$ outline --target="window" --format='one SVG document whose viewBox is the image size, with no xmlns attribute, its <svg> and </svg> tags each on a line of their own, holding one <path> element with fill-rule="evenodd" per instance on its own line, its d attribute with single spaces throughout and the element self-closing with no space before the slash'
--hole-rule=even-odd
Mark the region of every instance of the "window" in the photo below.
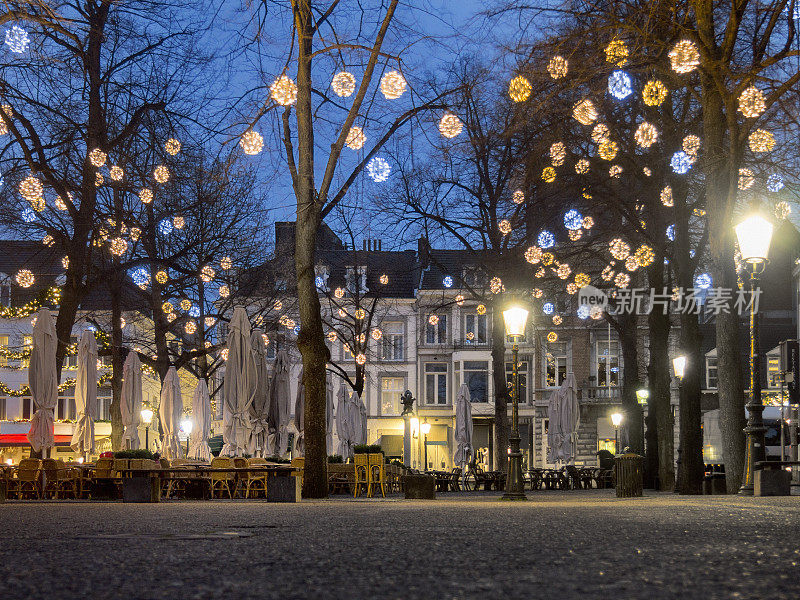
<svg viewBox="0 0 800 600">
<path fill-rule="evenodd" d="M 275 359 L 276 355 L 276 344 L 272 340 L 271 343 L 266 346 L 266 357 L 269 359 Z"/>
<path fill-rule="evenodd" d="M 98 420 L 103 421 L 110 421 L 110 407 L 112 399 L 111 397 L 97 397 L 98 407 Z M 154 423 L 156 423 L 157 415 L 154 418 Z"/>
<path fill-rule="evenodd" d="M 75 354 L 67 355 L 65 358 L 65 368 L 76 369 L 77 367 L 77 351 Z M 77 349 L 78 338 L 75 336 L 70 336 L 70 344 L 73 344 L 76 349 Z"/>
<path fill-rule="evenodd" d="M 442 405 L 447 404 L 447 364 L 443 363 L 425 363 L 425 403 L 432 405 L 438 404 Z"/>
<path fill-rule="evenodd" d="M 781 388 L 782 380 L 780 369 L 780 359 L 779 355 L 767 354 L 767 388 Z"/>
<path fill-rule="evenodd" d="M 465 315 L 464 336 L 464 344 L 469 345 L 485 344 L 488 342 L 487 323 L 487 314 L 480 315 L 474 313 Z"/>
<path fill-rule="evenodd" d="M 380 400 L 381 404 L 380 415 L 396 415 L 401 413 L 401 403 L 400 398 L 404 391 L 405 381 L 404 377 L 381 377 L 381 396 Z"/>
<path fill-rule="evenodd" d="M 9 337 L 6 335 L 0 335 L 0 350 L 4 351 L 8 351 Z M 5 355 L 0 355 L 0 366 L 7 366 L 8 360 Z"/>
<path fill-rule="evenodd" d="M 21 400 L 22 412 L 22 420 L 30 420 L 32 415 L 32 398 L 28 397 Z"/>
<path fill-rule="evenodd" d="M 62 421 L 67 420 L 76 420 L 76 406 L 74 398 L 58 397 L 55 418 Z"/>
<path fill-rule="evenodd" d="M 381 356 L 383 360 L 390 361 L 402 361 L 404 358 L 404 324 L 401 322 L 388 322 L 381 325 L 383 331 Z"/>
<path fill-rule="evenodd" d="M 474 288 L 483 288 L 486 284 L 486 277 L 484 272 L 479 267 L 473 266 L 466 266 L 462 272 L 462 280 L 467 287 Z"/>
<path fill-rule="evenodd" d="M 524 403 L 528 402 L 527 385 L 528 364 L 527 361 L 520 361 L 518 364 L 518 376 L 520 391 L 520 395 L 519 402 Z M 506 380 L 510 393 L 513 394 L 513 362 L 506 362 L 505 364 Z"/>
<path fill-rule="evenodd" d="M 488 361 L 464 361 L 463 366 L 463 382 L 469 387 L 470 397 L 472 402 L 488 402 Z"/>
<path fill-rule="evenodd" d="M 619 383 L 619 366 L 618 345 L 615 340 L 598 340 L 596 344 L 597 354 L 596 366 L 597 376 L 597 385 L 600 387 L 617 386 Z"/>
<path fill-rule="evenodd" d="M 545 356 L 546 362 L 545 376 L 546 378 L 545 385 L 549 387 L 557 387 L 561 385 L 566 376 L 568 365 L 568 357 L 567 342 L 547 343 Z"/>
<path fill-rule="evenodd" d="M 718 386 L 717 369 L 718 361 L 715 350 L 714 350 L 706 355 L 706 389 L 716 389 Z"/>
<path fill-rule="evenodd" d="M 23 350 L 32 350 L 33 341 L 32 335 L 22 335 L 22 342 Z M 22 368 L 28 368 L 30 364 L 30 356 L 22 359 Z"/>
<path fill-rule="evenodd" d="M 351 349 L 350 343 L 343 341 L 342 344 L 342 355 L 344 361 L 354 361 L 355 357 Z"/>
<path fill-rule="evenodd" d="M 366 284 L 367 272 L 366 266 L 348 266 L 346 268 L 345 283 L 347 291 L 352 295 L 361 295 L 369 291 Z"/>
<path fill-rule="evenodd" d="M 426 315 L 425 334 L 425 340 L 427 344 L 444 344 L 447 340 L 447 315 L 436 315 L 436 323 L 432 325 L 431 320 L 432 314 Z"/>
</svg>

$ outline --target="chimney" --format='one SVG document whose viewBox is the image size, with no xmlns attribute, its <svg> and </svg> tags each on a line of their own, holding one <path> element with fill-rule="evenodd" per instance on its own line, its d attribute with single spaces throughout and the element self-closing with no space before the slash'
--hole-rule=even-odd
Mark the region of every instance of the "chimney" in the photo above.
<svg viewBox="0 0 800 600">
<path fill-rule="evenodd" d="M 427 268 L 429 262 L 430 256 L 430 245 L 426 237 L 422 236 L 418 240 L 418 250 L 417 248 L 418 259 L 422 267 L 423 268 Z"/>
</svg>

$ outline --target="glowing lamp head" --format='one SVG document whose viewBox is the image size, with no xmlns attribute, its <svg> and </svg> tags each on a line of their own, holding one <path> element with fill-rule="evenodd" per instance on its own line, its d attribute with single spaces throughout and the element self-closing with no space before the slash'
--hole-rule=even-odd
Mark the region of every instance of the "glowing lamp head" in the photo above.
<svg viewBox="0 0 800 600">
<path fill-rule="evenodd" d="M 687 357 L 684 355 L 674 357 L 673 361 L 673 368 L 676 376 L 680 379 L 684 378 L 687 361 Z"/>
<path fill-rule="evenodd" d="M 525 333 L 525 327 L 529 312 L 524 308 L 517 306 L 512 306 L 503 312 L 506 334 L 512 338 L 523 337 Z"/>
<path fill-rule="evenodd" d="M 190 418 L 186 418 L 181 421 L 180 425 L 181 429 L 187 436 L 191 434 L 193 424 Z"/>
<path fill-rule="evenodd" d="M 765 262 L 767 259 L 773 231 L 773 225 L 766 219 L 760 215 L 754 214 L 747 218 L 735 227 L 736 234 L 743 259 L 748 263 L 759 264 Z"/>
<path fill-rule="evenodd" d="M 149 408 L 146 407 L 142 409 L 140 414 L 142 422 L 146 425 L 152 424 L 151 423 L 154 415 L 153 411 Z"/>
<path fill-rule="evenodd" d="M 640 405 L 646 405 L 649 398 L 649 391 L 647 388 L 643 388 L 636 391 L 637 401 Z"/>
<path fill-rule="evenodd" d="M 615 428 L 619 427 L 621 424 L 623 419 L 623 415 L 620 413 L 616 412 L 611 415 L 612 424 L 613 424 Z"/>
<path fill-rule="evenodd" d="M 420 425 L 420 429 L 423 435 L 428 435 L 430 432 L 431 428 L 431 424 L 426 422 L 424 422 Z"/>
<path fill-rule="evenodd" d="M 418 418 L 414 417 L 413 416 L 410 420 L 410 422 L 411 428 L 414 435 L 419 431 L 420 424 Z"/>
</svg>

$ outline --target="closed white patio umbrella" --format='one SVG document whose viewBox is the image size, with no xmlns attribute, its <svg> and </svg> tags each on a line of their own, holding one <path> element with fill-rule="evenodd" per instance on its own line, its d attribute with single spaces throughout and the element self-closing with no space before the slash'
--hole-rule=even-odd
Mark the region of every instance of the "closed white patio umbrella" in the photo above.
<svg viewBox="0 0 800 600">
<path fill-rule="evenodd" d="M 577 394 L 574 374 L 570 372 L 566 376 L 563 386 L 564 390 L 560 397 L 559 420 L 560 418 L 561 449 L 560 456 L 567 464 L 574 461 L 580 418 L 580 409 Z"/>
<path fill-rule="evenodd" d="M 226 365 L 224 379 L 224 421 L 222 454 L 226 456 L 240 456 L 247 452 L 251 428 L 249 411 L 255 396 L 257 381 L 256 363 L 250 340 L 250 326 L 244 307 L 236 306 L 229 327 L 229 332 L 227 340 L 228 358 Z"/>
<path fill-rule="evenodd" d="M 270 388 L 269 411 L 269 426 L 273 439 L 273 446 L 271 450 L 273 455 L 284 456 L 287 451 L 288 441 L 288 427 L 291 417 L 291 397 L 289 363 L 288 353 L 284 350 L 279 350 L 276 356 Z"/>
<path fill-rule="evenodd" d="M 77 415 L 77 420 L 71 441 L 71 448 L 87 457 L 94 452 L 94 422 L 97 412 L 97 360 L 98 356 L 96 340 L 92 331 L 84 330 L 81 336 L 78 349 L 76 381 L 75 386 L 75 399 Z"/>
<path fill-rule="evenodd" d="M 547 434 L 548 446 L 547 459 L 548 463 L 555 464 L 560 460 L 561 444 L 561 433 L 560 429 L 561 425 L 560 415 L 561 399 L 566 382 L 566 378 L 560 388 L 551 393 L 548 404 L 548 429 Z"/>
<path fill-rule="evenodd" d="M 35 410 L 27 437 L 34 451 L 49 455 L 48 450 L 54 446 L 54 410 L 57 402 L 58 390 L 58 383 L 56 369 L 56 359 L 57 337 L 52 317 L 49 310 L 43 308 L 37 313 L 36 322 L 33 328 L 33 342 L 28 373 L 29 386 Z"/>
<path fill-rule="evenodd" d="M 466 384 L 462 384 L 459 390 L 456 400 L 456 410 L 454 440 L 457 446 L 453 461 L 455 465 L 460 465 L 463 470 L 472 455 L 472 448 L 473 426 L 471 410 L 471 401 L 469 389 Z"/>
<path fill-rule="evenodd" d="M 350 442 L 351 446 L 366 444 L 366 426 L 365 411 L 362 413 L 362 403 L 358 393 L 354 391 L 350 397 L 348 405 L 348 429 Z"/>
<path fill-rule="evenodd" d="M 266 348 L 262 330 L 254 329 L 251 335 L 251 344 L 254 354 L 257 378 L 256 391 L 253 402 L 250 408 L 251 429 L 248 447 L 248 453 L 255 457 L 264 457 L 268 455 L 269 428 L 268 424 L 269 410 L 269 387 L 270 383 L 269 370 L 266 353 Z"/>
<path fill-rule="evenodd" d="M 305 390 L 303 382 L 303 371 L 301 370 L 298 380 L 298 385 L 294 410 L 294 424 L 297 434 L 295 442 L 295 451 L 298 456 L 304 456 L 304 417 L 305 395 Z"/>
<path fill-rule="evenodd" d="M 352 455 L 352 444 L 350 436 L 350 427 L 349 422 L 350 410 L 349 406 L 350 404 L 345 386 L 341 384 L 337 396 L 336 410 L 335 419 L 337 436 L 339 440 L 338 452 L 345 460 Z"/>
<path fill-rule="evenodd" d="M 170 367 L 162 385 L 160 398 L 159 415 L 163 434 L 162 436 L 161 453 L 163 457 L 169 459 L 182 458 L 183 454 L 178 434 L 183 410 L 183 406 L 179 378 L 174 367 Z"/>
<path fill-rule="evenodd" d="M 192 404 L 192 427 L 189 439 L 189 448 L 188 457 L 197 460 L 207 462 L 211 460 L 211 452 L 208 442 L 211 426 L 211 406 L 209 392 L 207 384 L 205 380 L 200 378 L 194 392 Z"/>
<path fill-rule="evenodd" d="M 142 386 L 141 363 L 137 352 L 130 351 L 125 361 L 123 369 L 123 380 L 120 406 L 123 426 L 122 445 L 129 449 L 138 449 L 140 445 L 138 428 L 140 423 L 142 404 Z"/>
<path fill-rule="evenodd" d="M 326 451 L 328 455 L 333 454 L 334 450 L 333 439 L 334 417 L 334 396 L 333 385 L 329 372 L 326 375 Z"/>
</svg>

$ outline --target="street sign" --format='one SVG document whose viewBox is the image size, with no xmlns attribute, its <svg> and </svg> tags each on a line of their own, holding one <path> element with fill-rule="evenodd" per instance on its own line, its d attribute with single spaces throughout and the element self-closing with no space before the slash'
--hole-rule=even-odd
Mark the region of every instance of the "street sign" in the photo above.
<svg viewBox="0 0 800 600">
<path fill-rule="evenodd" d="M 780 371 L 784 376 L 784 380 L 787 384 L 787 388 L 790 404 L 800 404 L 800 343 L 796 340 L 785 340 L 780 343 Z"/>
</svg>

